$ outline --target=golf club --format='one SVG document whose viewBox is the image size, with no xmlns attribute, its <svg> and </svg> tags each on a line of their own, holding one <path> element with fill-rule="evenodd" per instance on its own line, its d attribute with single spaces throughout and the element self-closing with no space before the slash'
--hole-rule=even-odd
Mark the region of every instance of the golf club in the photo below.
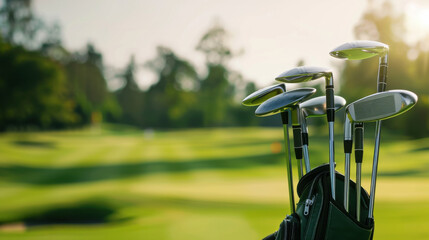
<svg viewBox="0 0 429 240">
<path fill-rule="evenodd" d="M 288 185 L 289 194 L 290 210 L 293 214 L 294 211 L 295 213 L 294 204 L 293 182 L 292 167 L 290 149 L 290 142 L 288 128 L 288 121 L 289 117 L 288 115 L 288 111 L 283 111 L 285 112 L 281 112 L 281 116 L 283 128 L 285 148 L 286 165 L 287 169 Z M 282 83 L 270 86 L 269 86 L 254 92 L 246 97 L 242 102 L 243 105 L 248 106 L 258 106 L 267 100 L 282 93 L 286 92 L 286 86 Z"/>
<path fill-rule="evenodd" d="M 346 124 L 350 126 L 344 128 L 349 132 L 345 132 L 345 136 L 351 136 L 351 124 L 354 122 L 362 122 L 360 123 L 379 121 L 391 118 L 401 114 L 412 108 L 416 103 L 418 98 L 414 93 L 404 90 L 391 90 L 386 92 L 376 93 L 362 98 L 350 104 L 346 108 Z M 375 192 L 370 195 L 370 203 L 369 207 L 368 218 L 372 220 L 375 196 Z M 357 190 L 359 193 L 359 198 L 357 202 L 357 214 L 360 220 L 360 185 L 358 185 Z M 375 186 L 376 178 L 371 180 L 371 190 L 374 186 L 374 192 L 375 190 Z M 361 161 L 361 157 L 357 154 L 357 161 Z M 357 182 L 360 182 L 360 173 L 357 177 Z M 362 140 L 357 139 L 357 143 L 362 144 Z M 359 134 L 363 139 L 363 130 Z M 355 148 L 362 148 L 359 145 Z M 364 153 L 362 152 L 358 154 Z"/>
<path fill-rule="evenodd" d="M 300 88 L 302 89 L 297 89 L 287 92 L 278 95 L 269 99 L 264 102 L 256 109 L 255 114 L 259 117 L 263 117 L 272 115 L 290 110 L 316 92 L 316 89 L 312 88 Z M 293 214 L 295 211 L 294 197 L 291 166 L 291 162 L 289 157 L 288 169 L 289 177 L 289 187 L 290 201 L 292 212 Z M 284 124 L 284 129 L 287 129 L 284 131 L 285 137 L 288 135 L 288 128 Z"/>
<path fill-rule="evenodd" d="M 320 117 L 326 115 L 326 97 L 324 96 L 314 98 L 310 99 L 300 104 L 299 105 L 302 114 L 301 119 L 302 133 L 303 151 L 306 173 L 307 173 L 311 170 L 308 147 L 309 141 L 307 124 L 306 119 L 313 117 Z M 347 104 L 345 99 L 339 96 L 334 96 L 334 107 L 336 112 Z"/>
<path fill-rule="evenodd" d="M 379 56 L 379 65 L 377 81 L 377 92 L 381 92 L 385 91 L 387 83 L 386 82 L 387 77 L 388 57 L 389 46 L 383 43 L 374 41 L 365 41 L 361 40 L 346 43 L 341 45 L 330 52 L 330 55 L 337 58 L 353 60 L 361 60 L 369 58 L 376 56 Z M 375 194 L 375 182 L 378 165 L 378 160 L 380 143 L 381 131 L 381 121 L 376 121 L 376 133 L 373 160 L 372 174 L 371 179 L 371 188 L 370 195 Z M 345 172 L 348 173 L 348 180 L 350 175 L 349 165 L 346 164 L 346 168 Z M 371 219 L 373 210 L 370 209 Z"/>
<path fill-rule="evenodd" d="M 327 108 L 326 106 L 327 117 L 329 129 L 329 156 L 330 174 L 331 188 L 332 198 L 335 199 L 335 170 L 334 147 L 334 122 L 335 118 L 334 99 L 334 85 L 332 71 L 326 68 L 318 67 L 303 66 L 301 67 L 297 67 L 287 71 L 278 76 L 276 80 L 288 83 L 298 83 L 310 81 L 323 77 L 325 78 L 326 94 L 326 100 Z"/>
</svg>

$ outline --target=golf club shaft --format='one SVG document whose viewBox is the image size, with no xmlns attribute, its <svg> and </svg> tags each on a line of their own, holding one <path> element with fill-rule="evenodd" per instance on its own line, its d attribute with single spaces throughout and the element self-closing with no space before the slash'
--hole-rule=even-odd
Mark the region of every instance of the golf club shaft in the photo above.
<svg viewBox="0 0 429 240">
<path fill-rule="evenodd" d="M 307 172 L 311 171 L 310 162 L 309 158 L 308 145 L 304 144 L 303 146 L 303 150 L 304 160 L 306 173 L 309 173 Z"/>
<path fill-rule="evenodd" d="M 292 165 L 290 149 L 289 129 L 288 126 L 288 112 L 282 112 L 281 114 L 283 122 L 283 130 L 284 136 L 285 150 L 287 153 L 285 154 L 287 171 L 288 183 L 289 196 L 290 208 L 291 213 L 295 213 L 295 206 L 294 195 L 293 184 Z"/>
<path fill-rule="evenodd" d="M 350 161 L 353 144 L 352 135 L 352 126 L 353 126 L 350 120 L 347 115 L 348 109 L 347 107 L 346 110 L 346 114 L 344 124 L 344 142 L 345 164 L 345 170 L 344 191 L 344 206 L 347 212 L 349 208 L 349 197 L 350 175 Z"/>
<path fill-rule="evenodd" d="M 370 201 L 368 216 L 371 220 L 373 217 L 375 196 L 376 180 L 378 168 L 378 161 L 380 144 L 381 132 L 381 121 L 376 121 L 376 132 L 374 152 L 373 159 L 373 165 L 371 178 Z M 388 54 L 384 54 L 386 55 L 380 57 L 379 62 L 379 66 L 377 84 L 377 92 L 381 92 L 385 91 L 387 83 L 387 79 L 388 59 Z"/>
<path fill-rule="evenodd" d="M 360 208 L 361 199 L 360 201 L 361 191 L 361 166 L 363 158 L 363 154 L 364 134 L 364 124 L 362 123 L 356 123 L 354 124 L 355 132 L 355 151 L 356 173 L 356 212 L 357 220 L 360 221 L 360 213 L 361 207 Z"/>
<path fill-rule="evenodd" d="M 335 111 L 334 88 L 332 73 L 329 78 L 326 79 L 326 94 L 327 118 L 329 130 L 329 155 L 330 175 L 331 189 L 332 197 L 335 201 L 335 167 L 334 144 L 334 127 Z"/>
<path fill-rule="evenodd" d="M 305 116 L 303 114 L 301 110 L 301 117 L 302 135 L 303 154 L 304 159 L 305 171 L 307 173 L 311 170 L 310 165 L 308 149 L 308 129 Z"/>
<path fill-rule="evenodd" d="M 360 212 L 361 206 L 360 208 L 361 202 L 361 163 L 357 163 L 356 166 L 356 215 L 357 221 L 360 221 Z"/>
<path fill-rule="evenodd" d="M 344 206 L 347 212 L 349 211 L 349 191 L 350 173 L 350 153 L 345 153 L 345 171 L 344 190 Z"/>
<path fill-rule="evenodd" d="M 335 169 L 334 150 L 334 122 L 328 122 L 329 126 L 329 157 L 330 173 L 331 187 L 332 197 L 335 201 Z"/>
<path fill-rule="evenodd" d="M 374 206 L 375 196 L 376 186 L 376 182 L 378 167 L 378 162 L 380 143 L 381 129 L 381 125 L 382 121 L 377 121 L 376 124 L 376 134 L 374 151 L 373 160 L 372 173 L 371 178 L 370 199 L 369 207 L 368 218 L 372 219 L 373 217 Z"/>
</svg>

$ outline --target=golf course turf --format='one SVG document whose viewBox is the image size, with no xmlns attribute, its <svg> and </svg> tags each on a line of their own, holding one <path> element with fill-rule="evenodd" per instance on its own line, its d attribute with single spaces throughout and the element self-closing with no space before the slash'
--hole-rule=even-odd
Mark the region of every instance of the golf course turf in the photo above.
<svg viewBox="0 0 429 240">
<path fill-rule="evenodd" d="M 260 239 L 275 230 L 288 212 L 286 170 L 283 153 L 278 147 L 282 139 L 282 128 L 230 128 L 163 131 L 142 130 L 115 125 L 104 126 L 72 131 L 20 133 L 0 133 L 0 239 L 54 239 L 58 240 L 75 239 L 208 239 Z M 386 131 L 382 136 L 375 208 L 375 239 L 427 239 L 429 233 L 429 139 L 406 139 L 391 135 Z M 329 162 L 327 135 L 315 137 L 310 128 L 309 156 L 312 167 Z M 365 134 L 365 149 L 362 171 L 363 175 L 362 185 L 369 190 L 373 148 L 373 130 Z M 342 137 L 340 129 L 335 136 L 337 171 L 344 173 L 344 155 L 342 151 Z M 355 179 L 354 157 L 352 157 L 351 180 Z M 328 132 L 322 129 L 318 135 Z"/>
</svg>

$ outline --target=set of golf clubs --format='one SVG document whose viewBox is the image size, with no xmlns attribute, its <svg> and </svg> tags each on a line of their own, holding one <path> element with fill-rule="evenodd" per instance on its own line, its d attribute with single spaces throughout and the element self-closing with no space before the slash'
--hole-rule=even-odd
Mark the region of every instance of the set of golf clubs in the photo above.
<svg viewBox="0 0 429 240">
<path fill-rule="evenodd" d="M 332 199 L 336 200 L 335 185 L 334 125 L 335 117 L 335 112 L 342 108 L 346 105 L 346 99 L 334 95 L 334 83 L 332 71 L 326 68 L 302 66 L 294 68 L 279 75 L 275 79 L 283 83 L 261 89 L 247 96 L 242 103 L 246 106 L 258 106 L 255 112 L 256 116 L 263 117 L 280 113 L 282 119 L 286 153 L 286 161 L 290 208 L 291 212 L 295 213 L 295 206 L 289 134 L 289 114 L 291 114 L 295 155 L 297 162 L 299 179 L 304 175 L 304 168 L 306 173 L 311 171 L 308 147 L 308 133 L 306 119 L 312 117 L 326 116 L 328 121 L 329 139 L 329 168 Z M 388 45 L 374 41 L 355 41 L 341 45 L 330 52 L 331 56 L 342 59 L 351 60 L 361 60 L 377 56 L 379 57 L 379 65 L 377 81 L 377 93 L 362 98 L 350 104 L 345 107 L 344 140 L 345 162 L 344 208 L 349 211 L 350 159 L 353 146 L 353 129 L 355 140 L 356 184 L 356 202 L 357 206 L 356 219 L 360 222 L 361 186 L 361 166 L 363 158 L 363 147 L 364 123 L 371 122 L 376 122 L 376 132 L 371 179 L 370 200 L 368 216 L 368 222 L 373 220 L 376 180 L 377 176 L 381 129 L 381 121 L 400 115 L 414 106 L 417 101 L 417 97 L 414 93 L 404 90 L 395 90 L 385 91 L 386 87 L 388 54 L 389 49 Z M 286 91 L 285 83 L 300 83 L 315 80 L 320 78 L 325 78 L 326 92 L 325 96 L 308 99 L 315 93 L 317 89 L 307 87 Z M 304 157 L 304 167 L 302 161 Z"/>
</svg>

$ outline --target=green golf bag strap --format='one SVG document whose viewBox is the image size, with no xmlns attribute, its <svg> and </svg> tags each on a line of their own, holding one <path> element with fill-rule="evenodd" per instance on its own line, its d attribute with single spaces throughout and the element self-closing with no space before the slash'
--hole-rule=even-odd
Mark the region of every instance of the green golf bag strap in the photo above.
<svg viewBox="0 0 429 240">
<path fill-rule="evenodd" d="M 360 214 L 363 221 L 359 222 L 356 219 L 356 184 L 350 180 L 349 212 L 344 209 L 344 205 L 343 198 L 339 197 L 344 195 L 343 191 L 344 187 L 344 176 L 336 172 L 336 191 L 337 199 L 333 200 L 331 195 L 330 186 L 329 165 L 323 165 L 314 169 L 302 177 L 297 187 L 297 192 L 300 199 L 297 205 L 296 213 L 300 218 L 301 240 L 319 240 L 317 239 L 330 240 L 344 239 L 351 240 L 368 240 L 372 238 L 374 223 L 371 221 L 366 221 L 366 217 L 368 213 L 369 197 L 365 190 L 361 187 L 361 209 Z"/>
<path fill-rule="evenodd" d="M 300 225 L 299 216 L 296 214 L 291 214 L 293 215 L 288 215 L 281 223 L 278 231 L 264 238 L 263 240 L 299 240 L 300 238 Z"/>
</svg>

